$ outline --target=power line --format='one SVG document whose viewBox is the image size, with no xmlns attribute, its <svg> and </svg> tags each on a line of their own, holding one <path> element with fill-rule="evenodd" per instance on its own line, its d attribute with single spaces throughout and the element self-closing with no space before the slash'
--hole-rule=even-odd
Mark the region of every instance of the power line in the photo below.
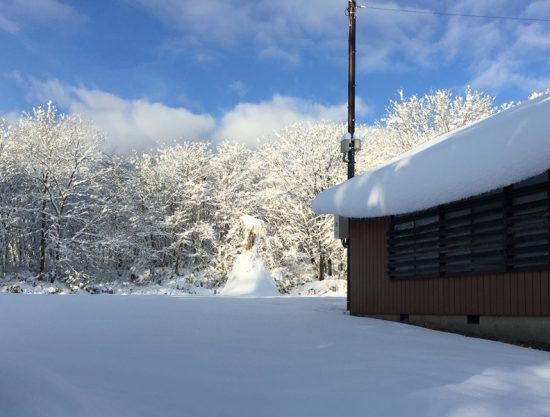
<svg viewBox="0 0 550 417">
<path fill-rule="evenodd" d="M 550 19 L 536 18 L 529 18 L 510 16 L 482 15 L 471 14 L 451 13 L 438 11 L 434 11 L 410 9 L 401 9 L 380 7 L 376 6 L 364 5 L 360 7 L 373 10 L 394 12 L 409 13 L 429 15 L 436 15 L 456 17 L 479 18 L 488 19 L 511 20 L 520 21 L 543 22 L 550 22 Z"/>
</svg>

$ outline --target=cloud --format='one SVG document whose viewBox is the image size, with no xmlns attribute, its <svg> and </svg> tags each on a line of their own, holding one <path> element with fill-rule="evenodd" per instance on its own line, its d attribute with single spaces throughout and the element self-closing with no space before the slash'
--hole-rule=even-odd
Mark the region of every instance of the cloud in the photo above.
<svg viewBox="0 0 550 417">
<path fill-rule="evenodd" d="M 106 150 L 124 153 L 134 150 L 141 151 L 157 148 L 166 144 L 188 140 L 209 140 L 220 141 L 226 139 L 252 146 L 256 145 L 260 138 L 273 138 L 276 132 L 297 121 L 329 121 L 341 123 L 347 121 L 347 103 L 332 105 L 321 104 L 311 100 L 275 94 L 269 101 L 240 103 L 216 118 L 208 114 L 196 114 L 185 108 L 168 106 L 162 103 L 152 102 L 145 98 L 133 100 L 124 99 L 111 93 L 79 86 L 68 85 L 58 80 L 41 81 L 31 78 L 30 98 L 43 102 L 52 101 L 70 113 L 84 115 L 106 134 Z M 371 110 L 359 97 L 356 101 L 356 110 L 359 117 L 367 116 Z"/>
<path fill-rule="evenodd" d="M 477 80 L 486 80 L 478 87 L 489 86 L 494 94 L 505 87 L 517 87 L 520 79 L 528 80 L 520 88 L 526 92 L 527 85 L 545 82 L 544 75 L 532 75 L 533 57 L 550 55 L 550 30 L 547 24 L 521 21 L 473 18 L 411 13 L 406 10 L 434 11 L 472 15 L 503 15 L 542 18 L 550 18 L 550 0 L 535 0 L 520 2 L 516 0 L 449 0 L 438 2 L 427 0 L 413 0 L 406 2 L 391 0 L 381 0 L 374 3 L 367 2 L 367 8 L 359 10 L 357 18 L 357 54 L 358 70 L 364 72 L 445 70 L 454 71 L 457 66 L 471 79 L 464 82 L 469 84 Z M 237 0 L 137 0 L 142 8 L 179 33 L 169 44 L 178 45 L 178 52 L 193 54 L 196 60 L 217 59 L 237 48 L 246 48 L 262 59 L 275 60 L 294 66 L 302 64 L 311 55 L 344 65 L 348 26 L 344 11 L 347 3 L 333 0 L 259 0 L 252 2 Z M 513 63 L 505 67 L 512 77 L 508 83 L 504 80 L 493 83 L 488 82 L 489 74 L 495 72 L 494 65 L 503 63 L 506 59 Z M 402 12 L 375 10 L 368 6 L 402 10 Z M 541 63 L 541 73 L 548 72 L 548 62 Z"/>
<path fill-rule="evenodd" d="M 10 112 L 4 113 L 0 115 L 0 121 L 4 122 L 8 125 L 14 124 L 20 117 L 21 116 L 19 112 L 14 111 Z"/>
<path fill-rule="evenodd" d="M 229 84 L 229 89 L 236 94 L 241 97 L 247 94 L 248 90 L 245 83 L 241 80 L 237 80 Z"/>
<path fill-rule="evenodd" d="M 57 24 L 61 22 L 78 22 L 84 18 L 73 7 L 56 0 L 12 0 L 12 1 L 0 3 L 0 29 L 12 33 L 20 32 L 21 26 L 28 24 Z"/>
<path fill-rule="evenodd" d="M 299 65 L 306 54 L 323 55 L 330 59 L 343 60 L 347 42 L 347 19 L 345 15 L 346 1 L 338 4 L 333 0 L 259 0 L 252 2 L 244 2 L 240 0 L 203 0 L 199 2 L 191 0 L 138 0 L 142 7 L 169 27 L 174 28 L 180 33 L 179 39 L 168 41 L 167 45 L 178 45 L 177 52 L 201 55 L 213 50 L 222 51 L 247 45 L 261 58 L 280 61 L 292 65 Z M 404 13 L 391 13 L 365 9 L 358 13 L 358 40 L 360 48 L 366 52 L 358 58 L 363 68 L 380 70 L 395 66 L 395 60 L 372 60 L 373 56 L 385 56 L 425 63 L 430 49 L 425 47 L 432 41 L 437 19 L 433 16 Z M 379 2 L 377 6 L 399 9 L 399 5 L 394 2 Z"/>
<path fill-rule="evenodd" d="M 151 102 L 145 98 L 134 100 L 127 100 L 107 92 L 68 85 L 56 80 L 44 82 L 33 80 L 32 94 L 38 99 L 44 102 L 50 100 L 65 108 L 71 113 L 83 114 L 94 122 L 96 126 L 106 133 L 107 141 L 106 146 L 108 150 L 122 153 L 134 150 L 140 151 L 150 149 L 155 149 L 164 144 L 185 140 L 206 138 L 215 126 L 215 121 L 212 116 L 203 114 L 196 114 L 184 108 L 167 106 L 161 103 Z"/>
<path fill-rule="evenodd" d="M 0 16 L 0 30 L 2 30 L 12 34 L 17 33 L 20 29 L 19 25 L 15 22 L 1 15 Z"/>
<path fill-rule="evenodd" d="M 344 122 L 347 118 L 347 103 L 333 106 L 327 106 L 312 101 L 275 94 L 271 100 L 257 103 L 241 103 L 223 115 L 219 127 L 213 137 L 218 140 L 228 139 L 234 141 L 244 143 L 254 147 L 260 139 L 273 137 L 275 132 L 280 130 L 292 123 L 299 121 L 310 121 L 323 120 L 337 122 Z M 368 112 L 368 108 L 362 100 L 358 99 L 356 105 L 358 115 L 365 116 Z"/>
<path fill-rule="evenodd" d="M 327 41 L 335 38 L 335 34 L 344 35 L 347 27 L 344 14 L 345 5 L 338 7 L 342 14 L 336 13 L 334 0 L 303 0 L 299 2 L 287 0 L 260 0 L 253 2 L 244 2 L 240 0 L 138 0 L 137 3 L 168 26 L 179 31 L 178 41 L 173 41 L 168 44 L 179 44 L 178 52 L 204 54 L 206 50 L 226 50 L 230 47 L 252 46 L 258 56 L 268 59 L 282 60 L 296 65 L 300 60 L 299 52 L 307 48 L 320 48 Z"/>
<path fill-rule="evenodd" d="M 386 13 L 392 17 L 393 22 L 378 21 L 378 16 L 383 17 L 383 11 L 376 15 L 376 21 L 370 22 L 375 25 L 371 30 L 370 39 L 379 39 L 375 47 L 367 48 L 367 59 L 362 62 L 364 70 L 381 70 L 385 68 L 416 68 L 439 69 L 448 68 L 451 72 L 456 65 L 462 67 L 471 78 L 467 83 L 495 94 L 504 89 L 513 87 L 527 93 L 535 89 L 547 88 L 549 80 L 548 76 L 550 48 L 550 27 L 545 23 L 525 21 L 458 17 L 431 16 L 423 22 L 416 20 L 398 21 L 399 13 Z M 431 2 L 428 9 L 460 14 L 520 16 L 525 17 L 550 18 L 550 0 L 519 2 L 512 0 L 461 0 L 453 2 L 442 2 L 435 6 Z M 417 6 L 407 5 L 406 9 L 421 9 L 424 2 L 418 1 Z M 427 26 L 417 33 L 420 24 Z M 400 8 L 394 4 L 391 8 Z"/>
<path fill-rule="evenodd" d="M 547 75 L 550 62 L 547 58 L 550 54 L 550 27 L 545 23 L 528 21 L 509 21 L 489 19 L 470 19 L 452 18 L 447 25 L 445 34 L 439 46 L 440 52 L 449 62 L 460 56 L 460 60 L 467 63 L 471 79 L 469 83 L 476 88 L 485 90 L 494 94 L 511 87 L 527 93 L 547 88 L 550 84 L 550 79 Z M 497 13 L 504 15 L 543 18 L 547 15 L 550 19 L 550 1 L 546 0 L 520 4 L 512 1 L 496 0 L 485 2 L 474 2 L 470 0 L 464 0 L 457 3 L 458 11 L 467 10 L 471 13 L 494 15 L 494 10 L 507 10 Z M 470 4 L 477 5 L 465 9 Z"/>
</svg>

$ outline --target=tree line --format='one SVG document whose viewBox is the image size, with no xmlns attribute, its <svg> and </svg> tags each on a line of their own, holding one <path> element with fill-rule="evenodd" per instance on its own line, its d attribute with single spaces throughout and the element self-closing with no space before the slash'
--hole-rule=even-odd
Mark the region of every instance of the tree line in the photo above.
<svg viewBox="0 0 550 417">
<path fill-rule="evenodd" d="M 157 282 L 176 276 L 184 276 L 191 284 L 213 288 L 223 285 L 241 248 L 240 218 L 244 215 L 258 217 L 267 227 L 261 250 L 267 267 L 283 292 L 307 281 L 345 275 L 345 254 L 341 243 L 334 239 L 332 217 L 315 215 L 310 208 L 311 201 L 317 193 L 345 179 L 346 167 L 339 152 L 339 141 L 346 130 L 345 125 L 326 122 L 304 122 L 291 125 L 278 132 L 274 140 L 264 141 L 255 150 L 231 141 L 213 144 L 202 141 L 186 142 L 139 155 L 123 156 L 109 155 L 103 151 L 104 136 L 95 126 L 80 115 L 63 115 L 50 103 L 23 115 L 10 126 L 4 121 L 0 128 L 0 278 L 29 271 L 36 280 L 65 282 L 71 288 L 92 288 L 95 283 L 112 281 Z M 359 126 L 356 136 L 364 138 L 363 150 L 357 155 L 358 172 L 366 171 L 435 137 L 497 112 L 493 97 L 468 88 L 461 96 L 442 89 L 422 96 L 406 97 L 402 94 L 388 105 L 385 117 L 373 126 Z"/>
</svg>

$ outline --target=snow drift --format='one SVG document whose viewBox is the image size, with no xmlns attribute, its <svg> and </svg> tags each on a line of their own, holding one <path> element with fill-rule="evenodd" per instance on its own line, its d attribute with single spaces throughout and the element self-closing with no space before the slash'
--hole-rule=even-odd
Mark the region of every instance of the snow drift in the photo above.
<svg viewBox="0 0 550 417">
<path fill-rule="evenodd" d="M 332 213 L 347 217 L 363 218 L 385 216 L 417 211 L 487 192 L 539 174 L 550 168 L 550 96 L 546 95 L 512 108 L 438 138 L 388 163 L 320 193 L 312 202 L 313 211 L 319 214 Z"/>
<path fill-rule="evenodd" d="M 265 267 L 262 259 L 259 254 L 249 251 L 239 255 L 236 261 L 233 269 L 224 288 L 221 292 L 222 295 L 243 296 L 273 296 L 280 295 L 276 285 Z"/>
<path fill-rule="evenodd" d="M 232 271 L 225 286 L 221 292 L 222 295 L 243 296 L 271 296 L 280 295 L 276 285 L 265 266 L 259 250 L 260 243 L 264 228 L 262 221 L 251 216 L 246 215 L 241 217 L 243 233 L 243 246 L 244 252 L 239 255 L 236 260 Z"/>
</svg>

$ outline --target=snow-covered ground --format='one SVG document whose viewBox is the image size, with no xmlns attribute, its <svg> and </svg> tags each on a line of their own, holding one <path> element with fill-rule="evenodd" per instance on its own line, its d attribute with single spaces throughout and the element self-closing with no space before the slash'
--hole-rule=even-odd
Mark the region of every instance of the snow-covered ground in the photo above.
<svg viewBox="0 0 550 417">
<path fill-rule="evenodd" d="M 61 281 L 57 279 L 53 284 L 46 281 L 39 281 L 33 278 L 32 274 L 27 273 L 19 276 L 10 276 L 0 280 L 0 293 L 5 292 L 11 293 L 64 295 L 77 293 L 82 294 L 97 294 L 95 293 L 122 295 L 172 295 L 176 296 L 193 295 L 213 295 L 215 291 L 210 289 L 191 285 L 185 277 L 168 278 L 159 283 L 138 284 L 134 282 L 117 282 L 117 281 L 95 284 L 85 289 L 71 289 Z"/>
<path fill-rule="evenodd" d="M 52 296 L 11 294 L 0 294 L 0 417 L 82 416 L 107 417 L 233 416 L 237 417 L 300 416 L 512 417 L 550 416 L 550 353 L 418 328 L 402 324 L 345 315 L 343 298 L 292 297 L 254 298 L 199 297 Z"/>
<path fill-rule="evenodd" d="M 338 297 L 346 296 L 347 292 L 347 281 L 344 279 L 329 278 L 322 281 L 313 281 L 299 286 L 291 290 L 289 294 L 297 296 L 299 295 L 308 296 L 333 296 Z"/>
<path fill-rule="evenodd" d="M 165 279 L 160 283 L 146 283 L 140 284 L 133 282 L 119 282 L 115 281 L 95 284 L 85 289 L 74 290 L 58 280 L 53 283 L 35 280 L 32 274 L 28 273 L 17 276 L 10 276 L 0 280 L 0 293 L 6 292 L 11 293 L 63 295 L 76 293 L 83 294 L 145 295 L 170 295 L 175 296 L 198 295 L 202 296 L 213 295 L 222 291 L 192 285 L 186 277 L 178 277 Z M 222 293 L 226 295 L 239 295 L 263 296 L 280 295 L 263 264 L 258 262 L 241 262 L 233 272 L 233 280 L 228 281 L 230 291 Z M 345 296 L 347 292 L 347 283 L 345 279 L 329 278 L 322 281 L 316 280 L 299 285 L 290 290 L 290 295 L 296 296 L 300 295 L 307 296 Z M 252 261 L 258 261 L 258 259 L 252 257 Z M 235 275 L 238 270 L 239 274 Z"/>
</svg>

